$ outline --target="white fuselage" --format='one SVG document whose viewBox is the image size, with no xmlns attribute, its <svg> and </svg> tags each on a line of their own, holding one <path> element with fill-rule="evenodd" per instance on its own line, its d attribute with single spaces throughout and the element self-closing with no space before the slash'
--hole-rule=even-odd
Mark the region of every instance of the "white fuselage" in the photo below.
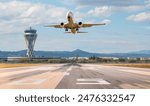
<svg viewBox="0 0 150 106">
<path fill-rule="evenodd" d="M 67 17 L 68 22 L 67 25 L 68 23 L 68 28 L 72 30 L 71 31 L 74 35 L 76 32 L 77 25 L 78 24 L 74 23 L 73 17 L 73 13 L 72 12 L 68 12 Z"/>
</svg>

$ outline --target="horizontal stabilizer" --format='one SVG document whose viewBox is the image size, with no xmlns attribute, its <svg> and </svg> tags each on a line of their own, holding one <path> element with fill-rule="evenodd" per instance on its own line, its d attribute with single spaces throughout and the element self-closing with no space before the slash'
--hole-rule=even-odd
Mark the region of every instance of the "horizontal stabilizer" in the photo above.
<svg viewBox="0 0 150 106">
<path fill-rule="evenodd" d="M 75 32 L 78 33 L 89 33 L 87 32 Z M 64 32 L 69 34 L 73 32 Z"/>
<path fill-rule="evenodd" d="M 79 33 L 89 33 L 87 32 L 76 32 Z"/>
</svg>

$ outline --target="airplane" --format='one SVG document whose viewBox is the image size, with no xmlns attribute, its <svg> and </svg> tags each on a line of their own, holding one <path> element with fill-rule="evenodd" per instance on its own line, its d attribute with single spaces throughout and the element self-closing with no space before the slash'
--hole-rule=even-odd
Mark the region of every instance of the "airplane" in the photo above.
<svg viewBox="0 0 150 106">
<path fill-rule="evenodd" d="M 84 28 L 89 27 L 103 25 L 107 25 L 105 23 L 93 24 L 83 24 L 82 22 L 76 23 L 74 22 L 73 18 L 73 14 L 70 10 L 67 14 L 67 17 L 68 23 L 64 24 L 62 21 L 60 24 L 56 25 L 49 25 L 44 27 L 51 27 L 60 28 L 64 28 L 66 32 L 66 33 L 70 33 L 74 34 L 79 33 L 88 33 L 86 32 L 80 32 L 79 30 L 80 28 Z M 70 32 L 67 31 L 70 29 Z"/>
</svg>

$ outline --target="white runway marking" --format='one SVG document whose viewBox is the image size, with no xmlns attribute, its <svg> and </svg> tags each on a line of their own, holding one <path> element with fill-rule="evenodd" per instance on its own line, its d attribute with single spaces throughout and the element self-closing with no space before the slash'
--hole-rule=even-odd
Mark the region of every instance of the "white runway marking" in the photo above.
<svg viewBox="0 0 150 106">
<path fill-rule="evenodd" d="M 42 83 L 48 79 L 30 79 L 28 80 L 23 80 L 15 81 L 7 84 L 10 85 L 29 85 L 33 84 L 34 85 L 38 85 Z"/>
<path fill-rule="evenodd" d="M 65 71 L 64 76 L 67 76 L 71 74 L 67 72 L 66 72 Z"/>
<path fill-rule="evenodd" d="M 150 76 L 150 72 L 141 71 L 133 70 L 128 70 L 130 69 L 125 70 L 121 69 L 117 69 L 117 71 L 121 71 L 126 72 L 133 73 L 137 74 Z"/>
<path fill-rule="evenodd" d="M 87 85 L 85 84 L 90 85 L 95 85 L 93 84 L 102 85 L 106 85 L 110 84 L 110 83 L 102 79 L 96 78 L 92 78 L 94 79 L 77 79 L 77 83 L 75 84 Z M 91 81 L 92 81 L 92 82 L 91 83 Z"/>
<path fill-rule="evenodd" d="M 74 66 L 70 66 L 67 70 L 67 71 L 71 71 L 73 67 Z"/>
</svg>

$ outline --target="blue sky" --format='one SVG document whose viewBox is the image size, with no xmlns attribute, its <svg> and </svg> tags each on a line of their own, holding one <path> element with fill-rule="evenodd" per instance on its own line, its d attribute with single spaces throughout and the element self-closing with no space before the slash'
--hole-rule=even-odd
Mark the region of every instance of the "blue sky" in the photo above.
<svg viewBox="0 0 150 106">
<path fill-rule="evenodd" d="M 35 46 L 35 50 L 54 51 L 71 51 L 76 49 L 80 49 L 91 52 L 96 52 L 100 53 L 103 52 L 107 53 L 118 52 L 126 52 L 142 50 L 150 50 L 150 0 L 124 0 L 126 1 L 118 0 L 0 0 L 0 50 L 7 51 L 14 51 L 26 49 L 25 40 L 23 35 L 25 29 L 31 26 L 37 30 L 38 36 Z M 82 21 L 84 23 L 96 23 L 105 22 L 108 24 L 105 26 L 95 27 L 83 29 L 79 30 L 89 32 L 86 34 L 78 34 L 74 35 L 70 34 L 65 34 L 63 29 L 47 28 L 43 27 L 44 25 L 57 23 L 66 22 L 66 13 L 71 10 L 74 14 L 76 22 Z"/>
</svg>

